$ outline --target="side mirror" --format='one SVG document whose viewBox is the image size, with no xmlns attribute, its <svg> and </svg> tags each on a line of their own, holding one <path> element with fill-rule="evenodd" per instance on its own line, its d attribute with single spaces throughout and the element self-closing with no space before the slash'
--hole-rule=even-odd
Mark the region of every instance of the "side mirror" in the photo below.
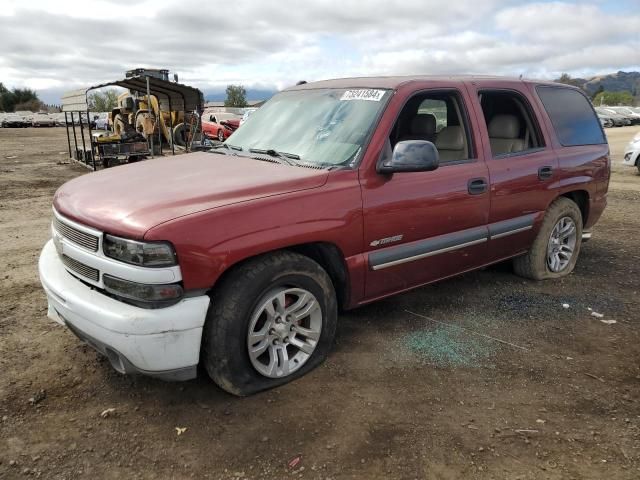
<svg viewBox="0 0 640 480">
<path fill-rule="evenodd" d="M 439 154 L 435 146 L 432 142 L 421 140 L 408 140 L 397 142 L 391 154 L 384 156 L 378 164 L 377 169 L 378 173 L 385 174 L 389 174 L 405 172 L 417 172 L 432 171 L 438 168 L 439 164 Z"/>
</svg>

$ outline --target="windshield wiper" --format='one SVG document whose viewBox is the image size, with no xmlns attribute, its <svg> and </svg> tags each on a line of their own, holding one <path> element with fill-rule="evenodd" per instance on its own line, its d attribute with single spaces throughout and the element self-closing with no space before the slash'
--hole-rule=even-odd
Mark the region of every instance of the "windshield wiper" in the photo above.
<svg viewBox="0 0 640 480">
<path fill-rule="evenodd" d="M 298 165 L 297 160 L 300 160 L 300 156 L 296 154 L 289 153 L 277 151 L 273 149 L 259 149 L 253 148 L 248 150 L 250 153 L 265 154 L 270 156 L 275 157 L 281 160 L 285 163 L 289 165 Z"/>
<path fill-rule="evenodd" d="M 222 148 L 225 148 L 231 152 L 232 153 L 226 153 L 224 154 L 237 155 L 236 151 L 243 151 L 242 147 L 231 145 L 226 143 L 222 143 L 212 147 L 211 151 L 218 150 Z M 213 152 L 216 153 L 222 153 L 220 152 Z"/>
</svg>

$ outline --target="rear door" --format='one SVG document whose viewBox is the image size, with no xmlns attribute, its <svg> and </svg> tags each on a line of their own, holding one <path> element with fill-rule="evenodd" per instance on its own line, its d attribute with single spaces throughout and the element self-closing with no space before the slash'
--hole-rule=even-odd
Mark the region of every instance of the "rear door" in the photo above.
<svg viewBox="0 0 640 480">
<path fill-rule="evenodd" d="M 491 184 L 491 202 L 488 223 L 489 238 L 488 260 L 493 262 L 522 253 L 530 247 L 549 203 L 557 196 L 558 184 L 558 161 L 540 116 L 538 104 L 523 82 L 498 82 L 487 80 L 476 80 L 467 84 L 476 113 Z"/>
<path fill-rule="evenodd" d="M 488 170 L 481 156 L 482 149 L 471 129 L 468 95 L 458 82 L 439 88 L 414 89 L 403 96 L 402 90 L 396 93 L 396 107 L 390 106 L 384 116 L 394 115 L 380 141 L 386 144 L 380 155 L 390 155 L 396 142 L 406 140 L 424 140 L 434 142 L 440 151 L 441 163 L 438 169 L 430 172 L 400 173 L 385 176 L 377 173 L 374 164 L 364 166 L 360 170 L 364 212 L 364 242 L 367 262 L 366 296 L 369 300 L 459 273 L 478 266 L 486 262 L 487 218 L 489 207 Z"/>
</svg>

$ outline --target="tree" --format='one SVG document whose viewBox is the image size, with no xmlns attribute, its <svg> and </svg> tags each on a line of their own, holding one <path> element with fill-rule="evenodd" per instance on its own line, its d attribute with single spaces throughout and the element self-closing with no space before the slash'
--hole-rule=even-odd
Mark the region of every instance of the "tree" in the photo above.
<svg viewBox="0 0 640 480">
<path fill-rule="evenodd" d="M 241 85 L 228 85 L 226 89 L 226 93 L 227 97 L 224 103 L 225 107 L 236 107 L 243 108 L 248 106 L 246 99 L 246 92 L 245 88 Z"/>
<path fill-rule="evenodd" d="M 5 105 L 5 96 L 10 93 L 8 89 L 4 86 L 2 82 L 0 82 L 0 111 L 4 111 L 6 110 Z"/>
<path fill-rule="evenodd" d="M 118 92 L 114 89 L 110 89 L 103 92 L 95 92 L 89 95 L 88 101 L 89 109 L 95 112 L 110 112 L 117 107 Z"/>
<path fill-rule="evenodd" d="M 28 101 L 15 104 L 14 108 L 16 112 L 17 111 L 28 111 L 37 112 L 45 109 L 44 103 L 37 99 L 33 99 Z"/>
<path fill-rule="evenodd" d="M 34 111 L 40 110 L 41 104 L 35 91 L 27 88 L 22 89 L 18 88 L 14 88 L 11 92 L 3 86 L 0 89 L 0 99 L 1 107 L 4 111 L 11 112 L 15 111 L 17 105 L 24 106 L 26 107 L 23 109 L 36 109 Z"/>
<path fill-rule="evenodd" d="M 631 105 L 633 102 L 633 97 L 629 91 L 613 92 L 605 91 L 597 93 L 593 100 L 594 105 L 598 106 L 602 104 L 605 105 L 615 106 L 620 105 Z"/>
<path fill-rule="evenodd" d="M 577 87 L 582 88 L 582 82 L 581 80 L 572 78 L 569 74 L 565 73 L 562 73 L 559 79 L 555 80 L 556 82 Z"/>
</svg>

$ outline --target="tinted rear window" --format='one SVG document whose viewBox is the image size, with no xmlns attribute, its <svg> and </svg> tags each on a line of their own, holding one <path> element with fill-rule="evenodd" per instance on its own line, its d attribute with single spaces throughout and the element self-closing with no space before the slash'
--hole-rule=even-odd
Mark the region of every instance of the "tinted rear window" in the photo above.
<svg viewBox="0 0 640 480">
<path fill-rule="evenodd" d="M 558 87 L 548 87 L 538 86 L 537 92 L 551 120 L 560 143 L 564 146 L 587 145 L 607 143 L 598 119 L 590 103 L 584 95 L 573 89 Z"/>
</svg>

